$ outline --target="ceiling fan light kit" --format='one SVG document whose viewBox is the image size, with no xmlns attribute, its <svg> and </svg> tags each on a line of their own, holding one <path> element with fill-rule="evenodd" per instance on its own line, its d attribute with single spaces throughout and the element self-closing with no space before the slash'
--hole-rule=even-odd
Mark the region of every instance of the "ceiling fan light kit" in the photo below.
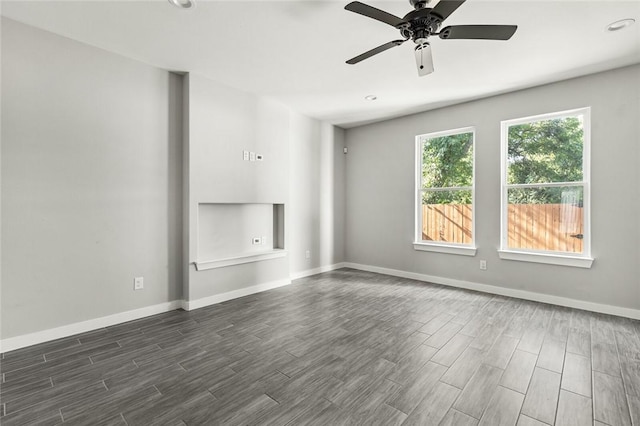
<svg viewBox="0 0 640 426">
<path fill-rule="evenodd" d="M 195 0 L 168 0 L 170 4 L 180 9 L 191 9 L 195 7 Z"/>
<path fill-rule="evenodd" d="M 425 43 L 420 44 L 415 47 L 415 52 L 416 64 L 418 71 L 419 76 L 423 76 L 432 73 L 434 70 L 432 56 L 431 47 L 428 42 L 423 42 Z"/>
<path fill-rule="evenodd" d="M 427 8 L 428 0 L 408 0 L 415 9 L 401 18 L 358 1 L 353 1 L 345 6 L 346 10 L 366 16 L 392 26 L 399 30 L 403 39 L 391 41 L 346 61 L 347 64 L 355 64 L 370 57 L 402 44 L 410 39 L 416 44 L 415 55 L 418 73 L 421 77 L 434 71 L 431 48 L 428 38 L 435 35 L 444 40 L 451 39 L 500 40 L 509 40 L 517 29 L 517 25 L 457 25 L 440 28 L 444 20 L 463 4 L 466 0 L 441 0 L 432 8 Z"/>
<path fill-rule="evenodd" d="M 606 30 L 610 32 L 613 32 L 621 30 L 635 23 L 635 19 L 631 18 L 626 18 L 628 19 L 622 19 L 614 22 L 608 25 L 607 24 Z"/>
</svg>

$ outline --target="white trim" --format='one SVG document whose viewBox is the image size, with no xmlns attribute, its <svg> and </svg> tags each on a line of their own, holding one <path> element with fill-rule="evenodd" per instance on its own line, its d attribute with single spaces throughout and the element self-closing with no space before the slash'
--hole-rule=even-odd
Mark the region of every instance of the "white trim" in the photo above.
<svg viewBox="0 0 640 426">
<path fill-rule="evenodd" d="M 418 241 L 422 239 L 422 223 L 423 221 L 422 214 L 422 144 L 420 136 L 416 136 L 415 141 L 415 157 L 414 164 L 415 168 L 414 175 L 415 186 L 414 191 L 415 202 L 414 209 L 414 215 L 415 219 L 414 226 L 414 241 Z"/>
<path fill-rule="evenodd" d="M 424 138 L 428 139 L 441 137 L 445 136 L 449 136 L 456 135 L 464 133 L 474 133 L 474 139 L 475 137 L 475 126 L 468 126 L 466 127 L 459 128 L 442 131 L 425 133 L 417 136 L 417 138 Z M 418 142 L 422 142 L 419 139 Z"/>
<path fill-rule="evenodd" d="M 5 339 L 0 341 L 0 352 L 2 353 L 41 343 L 50 341 L 122 323 L 150 316 L 175 310 L 181 307 L 180 301 L 173 301 L 119 313 L 75 323 L 50 329 Z"/>
<path fill-rule="evenodd" d="M 367 265 L 346 262 L 344 267 L 365 271 L 377 273 L 415 280 L 488 293 L 527 300 L 601 313 L 636 319 L 640 319 L 640 310 L 572 299 L 564 297 L 545 294 L 478 283 L 410 272 Z"/>
<path fill-rule="evenodd" d="M 525 124 L 532 123 L 540 121 L 545 121 L 551 119 L 560 119 L 574 117 L 581 114 L 585 113 L 585 111 L 590 110 L 590 107 L 580 107 L 574 109 L 555 112 L 541 114 L 519 118 L 503 120 L 502 123 L 508 123 L 509 125 L 518 124 Z"/>
<path fill-rule="evenodd" d="M 249 295 L 273 289 L 291 284 L 290 278 L 261 284 L 191 301 L 179 300 L 164 303 L 102 317 L 28 334 L 0 340 L 0 353 L 6 352 L 46 342 L 87 332 L 122 323 L 147 317 L 158 314 L 172 311 L 181 308 L 187 311 Z M 335 269 L 343 268 L 344 264 L 330 265 Z"/>
<path fill-rule="evenodd" d="M 576 181 L 572 182 L 557 182 L 545 183 L 523 184 L 506 184 L 507 189 L 530 188 L 541 188 L 564 187 L 584 187 L 587 182 L 581 181 Z"/>
<path fill-rule="evenodd" d="M 295 272 L 290 274 L 292 280 L 294 280 L 322 273 L 332 271 L 338 269 L 346 267 L 343 261 L 342 263 L 338 263 L 324 266 L 312 269 Z"/>
<path fill-rule="evenodd" d="M 194 300 L 183 301 L 181 306 L 184 310 L 188 311 L 204 307 L 234 299 L 257 293 L 285 286 L 291 284 L 291 279 L 284 279 L 275 281 L 264 283 L 227 292 L 206 297 Z"/>
<path fill-rule="evenodd" d="M 418 135 L 415 138 L 415 194 L 416 198 L 415 203 L 415 207 L 414 241 L 422 243 L 426 243 L 422 239 L 422 227 L 423 223 L 422 212 L 422 193 L 431 191 L 435 192 L 459 190 L 466 190 L 471 191 L 472 199 L 471 203 L 472 213 L 472 231 L 471 244 L 475 244 L 476 238 L 476 181 L 475 177 L 476 171 L 476 130 L 475 125 L 461 128 Z M 436 188 L 422 188 L 422 145 L 425 139 L 462 134 L 464 133 L 471 133 L 473 138 L 472 145 L 472 181 L 470 187 Z M 444 250 L 431 250 L 423 249 L 426 251 L 439 251 L 444 253 L 459 254 L 466 254 L 461 252 L 455 253 Z M 423 250 L 416 247 L 414 242 L 414 249 L 419 250 Z"/>
<path fill-rule="evenodd" d="M 255 262 L 267 260 L 284 257 L 287 255 L 287 251 L 282 249 L 276 249 L 264 252 L 258 252 L 244 255 L 221 259 L 198 261 L 193 262 L 195 265 L 197 271 L 201 271 L 206 270 L 225 267 L 235 265 Z"/>
<path fill-rule="evenodd" d="M 508 126 L 504 121 L 501 122 L 500 163 L 500 173 L 501 171 L 500 180 L 501 184 L 500 199 L 500 249 L 508 248 L 508 190 L 506 177 L 508 168 L 507 161 Z"/>
<path fill-rule="evenodd" d="M 583 222 L 583 249 L 585 257 L 591 257 L 592 254 L 591 249 L 591 179 L 591 107 L 584 108 L 583 127 L 583 179 L 584 183 L 583 190 Z"/>
<path fill-rule="evenodd" d="M 469 191 L 473 191 L 473 186 L 462 186 L 458 187 L 432 187 L 425 189 L 421 189 L 422 194 L 423 193 L 428 192 L 445 192 L 460 191 L 465 190 Z"/>
<path fill-rule="evenodd" d="M 593 261 L 591 254 L 591 224 L 590 217 L 591 213 L 590 174 L 591 118 L 591 107 L 583 107 L 575 109 L 501 121 L 501 208 L 500 245 L 499 254 L 501 258 L 509 260 L 523 261 L 590 268 Z M 508 244 L 508 189 L 521 187 L 525 188 L 546 187 L 554 186 L 582 186 L 583 192 L 583 252 L 580 257 L 567 255 L 567 253 L 557 252 L 542 253 L 525 249 L 510 250 Z M 576 182 L 567 182 L 532 184 L 507 184 L 507 174 L 508 130 L 510 126 L 535 122 L 558 118 L 575 117 L 582 114 L 583 126 L 583 149 L 582 158 L 583 172 L 582 181 Z M 564 260 L 570 257 L 570 261 Z"/>
<path fill-rule="evenodd" d="M 413 243 L 414 250 L 421 251 L 436 252 L 440 253 L 460 255 L 469 256 L 475 256 L 476 254 L 477 248 L 473 246 L 457 245 L 441 244 L 433 243 L 417 242 Z"/>
<path fill-rule="evenodd" d="M 556 254 L 524 252 L 509 250 L 498 250 L 499 258 L 506 260 L 511 260 L 547 264 L 576 267 L 585 268 L 591 268 L 594 258 L 579 256 L 581 257 Z"/>
</svg>

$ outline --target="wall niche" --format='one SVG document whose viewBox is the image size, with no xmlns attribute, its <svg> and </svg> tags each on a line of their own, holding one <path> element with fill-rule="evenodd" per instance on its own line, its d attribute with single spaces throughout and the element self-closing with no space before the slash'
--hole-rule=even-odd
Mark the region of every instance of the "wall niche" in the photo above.
<svg viewBox="0 0 640 426">
<path fill-rule="evenodd" d="M 286 256 L 284 244 L 284 204 L 250 203 L 198 203 L 197 238 L 197 258 L 195 265 L 198 271 L 272 259 Z"/>
</svg>

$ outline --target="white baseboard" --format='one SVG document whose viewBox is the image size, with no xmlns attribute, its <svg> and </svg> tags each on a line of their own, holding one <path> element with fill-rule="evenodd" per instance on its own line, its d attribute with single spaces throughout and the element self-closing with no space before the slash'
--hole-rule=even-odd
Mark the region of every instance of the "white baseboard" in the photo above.
<svg viewBox="0 0 640 426">
<path fill-rule="evenodd" d="M 0 353 L 6 352 L 37 344 L 86 332 L 182 308 L 186 310 L 191 310 L 292 284 L 290 279 L 285 279 L 249 287 L 191 301 L 173 301 L 85 321 L 16 337 L 0 340 Z M 292 279 L 297 279 L 346 267 L 371 272 L 477 291 L 562 306 L 636 319 L 640 319 L 640 310 L 595 303 L 556 296 L 460 280 L 354 263 L 345 262 L 304 271 L 292 274 Z"/>
<path fill-rule="evenodd" d="M 175 310 L 181 307 L 180 301 L 173 301 L 119 313 L 55 328 L 6 339 L 0 340 L 0 353 L 6 352 L 41 343 L 75 335 L 86 332 L 158 314 Z"/>
<path fill-rule="evenodd" d="M 640 319 L 640 310 L 596 303 L 592 302 L 577 300 L 569 298 L 502 287 L 454 279 L 410 272 L 380 267 L 346 262 L 343 266 L 349 268 L 427 282 L 499 295 L 556 305 L 635 319 Z"/>
<path fill-rule="evenodd" d="M 290 278 L 266 283 L 227 292 L 211 296 L 189 301 L 182 301 L 181 307 L 187 311 L 196 309 L 219 303 L 238 298 L 257 293 L 273 289 L 291 284 Z"/>
<path fill-rule="evenodd" d="M 0 340 L 0 353 L 6 352 L 37 344 L 96 330 L 102 328 L 174 310 L 181 308 L 188 311 L 241 297 L 291 284 L 290 278 L 261 284 L 191 301 L 178 300 L 111 315 L 41 331 L 6 339 Z"/>
<path fill-rule="evenodd" d="M 324 266 L 312 269 L 301 271 L 291 274 L 291 279 L 293 280 L 303 278 L 314 275 L 322 273 L 331 271 L 345 267 L 345 263 L 343 262 Z"/>
</svg>

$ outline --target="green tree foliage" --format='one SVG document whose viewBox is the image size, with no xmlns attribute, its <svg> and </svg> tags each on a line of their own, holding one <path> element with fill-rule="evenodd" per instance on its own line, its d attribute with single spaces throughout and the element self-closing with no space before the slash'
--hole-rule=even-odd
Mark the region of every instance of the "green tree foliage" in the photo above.
<svg viewBox="0 0 640 426">
<path fill-rule="evenodd" d="M 568 117 L 509 126 L 508 160 L 508 173 L 507 180 L 509 184 L 527 184 L 582 181 L 583 128 L 581 120 L 576 117 Z M 427 139 L 422 145 L 422 176 L 424 204 L 471 204 L 472 193 L 468 190 L 444 191 L 427 191 L 432 188 L 446 188 L 471 186 L 473 173 L 473 133 L 463 133 Z M 578 191 L 578 202 L 582 202 L 582 191 L 577 188 L 539 188 L 513 189 L 509 191 L 509 203 L 562 203 L 562 194 L 568 191 Z"/>
<path fill-rule="evenodd" d="M 508 134 L 508 169 L 507 180 L 509 184 L 527 184 L 582 181 L 583 126 L 580 120 L 576 117 L 568 117 L 510 126 Z M 529 189 L 513 189 L 509 191 L 509 203 L 562 203 L 562 195 L 568 188 L 531 188 Z"/>
<path fill-rule="evenodd" d="M 468 133 L 458 134 L 428 139 L 422 145 L 423 152 L 422 173 L 423 189 L 440 188 L 463 187 L 472 185 L 473 165 L 473 133 Z M 444 204 L 455 203 L 466 204 L 471 203 L 471 191 L 465 190 L 455 191 L 431 191 L 423 193 L 423 204 Z"/>
</svg>

